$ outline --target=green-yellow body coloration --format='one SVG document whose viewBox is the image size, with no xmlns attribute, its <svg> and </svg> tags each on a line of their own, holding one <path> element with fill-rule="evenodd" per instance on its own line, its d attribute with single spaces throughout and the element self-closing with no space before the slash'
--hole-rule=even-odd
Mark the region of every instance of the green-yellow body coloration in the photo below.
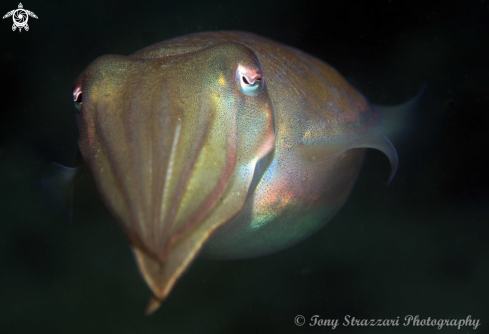
<svg viewBox="0 0 489 334">
<path fill-rule="evenodd" d="M 298 50 L 255 35 L 239 32 L 213 32 L 189 35 L 153 45 L 128 57 L 109 55 L 96 60 L 80 75 L 75 84 L 74 101 L 82 107 L 77 117 L 80 131 L 80 151 L 92 172 L 102 198 L 126 232 L 134 249 L 140 270 L 155 297 L 148 311 L 153 311 L 168 294 L 178 278 L 198 254 L 211 258 L 233 259 L 254 257 L 278 251 L 299 242 L 321 227 L 337 212 L 348 196 L 359 172 L 366 147 L 379 148 L 390 158 L 394 174 L 397 164 L 397 155 L 392 145 L 380 131 L 380 114 L 335 70 L 323 62 Z"/>
</svg>

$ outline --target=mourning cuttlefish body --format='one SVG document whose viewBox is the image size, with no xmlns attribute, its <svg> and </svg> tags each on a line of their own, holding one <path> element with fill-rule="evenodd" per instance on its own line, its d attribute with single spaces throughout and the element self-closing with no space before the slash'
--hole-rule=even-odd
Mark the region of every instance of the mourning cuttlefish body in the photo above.
<svg viewBox="0 0 489 334">
<path fill-rule="evenodd" d="M 335 69 L 318 59 L 298 50 L 252 34 L 240 32 L 208 32 L 188 35 L 152 45 L 129 56 L 105 55 L 95 60 L 76 80 L 73 95 L 80 135 L 79 146 L 82 157 L 92 174 L 102 199 L 127 234 L 141 273 L 154 295 L 146 312 L 153 312 L 167 296 L 177 280 L 198 255 L 215 259 L 243 259 L 269 254 L 296 244 L 316 231 L 333 217 L 349 195 L 359 173 L 366 148 L 379 149 L 390 159 L 392 179 L 398 160 L 396 150 L 387 137 L 395 136 L 403 124 L 395 124 L 386 110 L 369 104 Z"/>
</svg>

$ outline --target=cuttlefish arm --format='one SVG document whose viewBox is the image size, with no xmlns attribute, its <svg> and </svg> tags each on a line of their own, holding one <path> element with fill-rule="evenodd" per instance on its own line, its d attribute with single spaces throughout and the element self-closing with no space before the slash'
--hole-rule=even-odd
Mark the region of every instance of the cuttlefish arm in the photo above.
<svg viewBox="0 0 489 334">
<path fill-rule="evenodd" d="M 80 150 L 91 170 L 103 200 L 123 227 L 131 242 L 139 268 L 155 297 L 146 312 L 153 312 L 166 297 L 176 281 L 196 256 L 204 243 L 215 230 L 233 218 L 244 207 L 257 162 L 272 155 L 275 141 L 274 116 L 264 77 L 257 58 L 249 48 L 237 43 L 224 43 L 198 51 L 155 59 L 105 55 L 92 63 L 76 81 L 73 99 L 79 108 Z"/>
</svg>

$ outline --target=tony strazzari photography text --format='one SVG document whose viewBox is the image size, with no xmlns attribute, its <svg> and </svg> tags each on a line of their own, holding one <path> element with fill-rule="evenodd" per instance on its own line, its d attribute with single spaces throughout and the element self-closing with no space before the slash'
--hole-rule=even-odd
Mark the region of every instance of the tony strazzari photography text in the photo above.
<svg viewBox="0 0 489 334">
<path fill-rule="evenodd" d="M 437 329 L 441 329 L 445 326 L 450 327 L 456 327 L 459 329 L 464 326 L 471 326 L 475 331 L 480 325 L 480 319 L 471 319 L 471 315 L 469 315 L 464 319 L 437 319 L 429 317 L 425 318 L 422 318 L 417 315 L 406 315 L 403 319 L 399 315 L 397 318 L 389 319 L 362 319 L 356 318 L 350 315 L 346 315 L 341 323 L 342 326 L 360 327 L 365 326 L 383 326 L 387 327 L 392 326 L 432 327 L 436 327 Z M 309 326 L 326 326 L 335 329 L 340 323 L 340 319 L 326 319 L 322 318 L 318 315 L 313 315 L 308 323 Z M 297 326 L 301 326 L 306 324 L 306 319 L 301 314 L 295 317 L 294 321 Z"/>
</svg>

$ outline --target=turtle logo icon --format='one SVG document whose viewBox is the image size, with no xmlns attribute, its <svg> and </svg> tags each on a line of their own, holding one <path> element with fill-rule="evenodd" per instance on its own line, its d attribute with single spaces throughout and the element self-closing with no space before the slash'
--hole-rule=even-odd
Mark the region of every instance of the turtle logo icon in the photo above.
<svg viewBox="0 0 489 334">
<path fill-rule="evenodd" d="M 30 16 L 37 19 L 38 18 L 33 12 L 23 9 L 23 7 L 22 3 L 19 3 L 18 7 L 19 8 L 14 10 L 10 11 L 3 16 L 3 19 L 7 18 L 11 16 L 13 17 L 13 20 L 12 31 L 14 31 L 18 28 L 20 33 L 22 29 L 23 27 L 27 32 L 29 29 L 29 27 L 27 23 L 28 21 L 28 17 Z"/>
</svg>

